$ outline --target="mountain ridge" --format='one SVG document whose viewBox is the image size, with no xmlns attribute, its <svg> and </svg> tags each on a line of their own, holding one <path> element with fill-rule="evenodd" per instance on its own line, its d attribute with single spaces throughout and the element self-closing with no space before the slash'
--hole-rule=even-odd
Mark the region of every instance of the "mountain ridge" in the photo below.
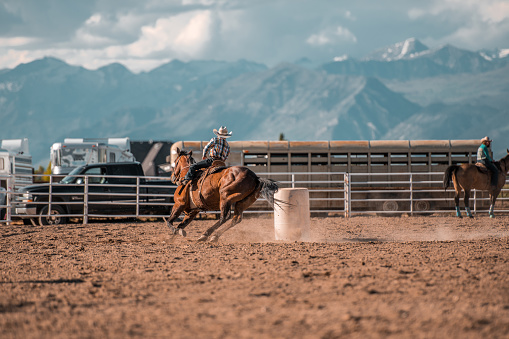
<svg viewBox="0 0 509 339">
<path fill-rule="evenodd" d="M 326 69 L 330 63 L 311 68 L 308 60 L 301 59 L 298 63 L 282 63 L 274 67 L 244 60 L 233 62 L 203 60 L 189 62 L 173 61 L 149 72 L 133 73 L 121 64 L 115 63 L 93 70 L 71 65 L 52 57 L 43 58 L 0 73 L 0 118 L 4 129 L 3 138 L 29 138 L 34 162 L 47 165 L 50 145 L 67 137 L 129 137 L 133 140 L 209 140 L 213 128 L 223 125 L 234 131 L 235 140 L 276 140 L 281 132 L 290 140 L 344 140 L 417 138 L 430 139 L 481 138 L 486 134 L 501 139 L 495 145 L 509 144 L 508 100 L 505 94 L 509 88 L 507 58 L 488 60 L 479 53 L 464 51 L 449 45 L 430 53 L 414 41 L 415 47 L 401 43 L 396 54 L 406 56 L 394 61 L 345 59 L 331 64 L 343 67 L 332 71 Z M 490 113 L 484 120 L 476 118 L 482 110 Z M 433 125 L 439 120 L 440 129 Z"/>
</svg>

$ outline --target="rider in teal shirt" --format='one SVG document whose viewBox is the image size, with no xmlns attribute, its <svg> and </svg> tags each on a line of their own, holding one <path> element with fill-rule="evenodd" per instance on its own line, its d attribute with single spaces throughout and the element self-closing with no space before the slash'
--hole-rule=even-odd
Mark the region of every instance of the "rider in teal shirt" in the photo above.
<svg viewBox="0 0 509 339">
<path fill-rule="evenodd" d="M 481 141 L 482 143 L 478 149 L 477 156 L 477 162 L 483 164 L 490 170 L 492 174 L 491 181 L 492 189 L 496 189 L 497 184 L 498 180 L 498 171 L 497 167 L 493 163 L 493 161 L 490 155 L 489 147 L 490 147 L 492 140 L 485 136 Z"/>
</svg>

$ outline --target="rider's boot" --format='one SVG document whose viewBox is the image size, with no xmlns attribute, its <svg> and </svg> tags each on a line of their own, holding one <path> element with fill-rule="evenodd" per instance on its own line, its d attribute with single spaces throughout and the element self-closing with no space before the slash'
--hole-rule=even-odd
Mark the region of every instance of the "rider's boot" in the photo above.
<svg viewBox="0 0 509 339">
<path fill-rule="evenodd" d="M 183 186 L 187 185 L 187 183 L 191 181 L 193 176 L 192 175 L 191 171 L 188 171 L 185 176 L 181 183 Z"/>
</svg>

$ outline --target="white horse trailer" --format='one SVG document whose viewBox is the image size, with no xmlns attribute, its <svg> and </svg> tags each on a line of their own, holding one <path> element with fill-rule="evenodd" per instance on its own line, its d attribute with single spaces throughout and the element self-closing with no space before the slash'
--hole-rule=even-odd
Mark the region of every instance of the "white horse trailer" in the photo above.
<svg viewBox="0 0 509 339">
<path fill-rule="evenodd" d="M 126 137 L 124 138 L 66 138 L 63 143 L 55 143 L 51 146 L 50 155 L 52 174 L 59 175 L 67 175 L 73 169 L 79 166 L 84 165 L 98 163 L 132 162 L 137 161 L 131 151 L 130 139 Z"/>
<path fill-rule="evenodd" d="M 7 196 L 6 191 L 15 192 L 21 188 L 33 184 L 33 173 L 32 158 L 29 151 L 29 146 L 27 137 L 22 139 L 12 139 L 0 140 L 0 219 L 3 220 L 7 211 L 6 207 L 11 202 L 7 201 L 8 194 Z"/>
</svg>

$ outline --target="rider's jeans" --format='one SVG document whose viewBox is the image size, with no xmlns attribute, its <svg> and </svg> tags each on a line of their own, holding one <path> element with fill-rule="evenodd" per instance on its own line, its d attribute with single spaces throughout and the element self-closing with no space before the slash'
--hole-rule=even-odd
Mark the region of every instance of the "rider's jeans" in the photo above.
<svg viewBox="0 0 509 339">
<path fill-rule="evenodd" d="M 204 168 L 210 167 L 212 164 L 214 160 L 211 158 L 207 158 L 191 165 L 185 177 L 185 180 L 189 180 L 193 179 L 195 175 L 197 170 Z"/>
<path fill-rule="evenodd" d="M 491 172 L 492 173 L 491 180 L 491 184 L 492 186 L 496 186 L 498 182 L 498 170 L 496 166 L 491 162 L 488 160 L 480 160 L 479 162 L 483 163 Z"/>
</svg>

